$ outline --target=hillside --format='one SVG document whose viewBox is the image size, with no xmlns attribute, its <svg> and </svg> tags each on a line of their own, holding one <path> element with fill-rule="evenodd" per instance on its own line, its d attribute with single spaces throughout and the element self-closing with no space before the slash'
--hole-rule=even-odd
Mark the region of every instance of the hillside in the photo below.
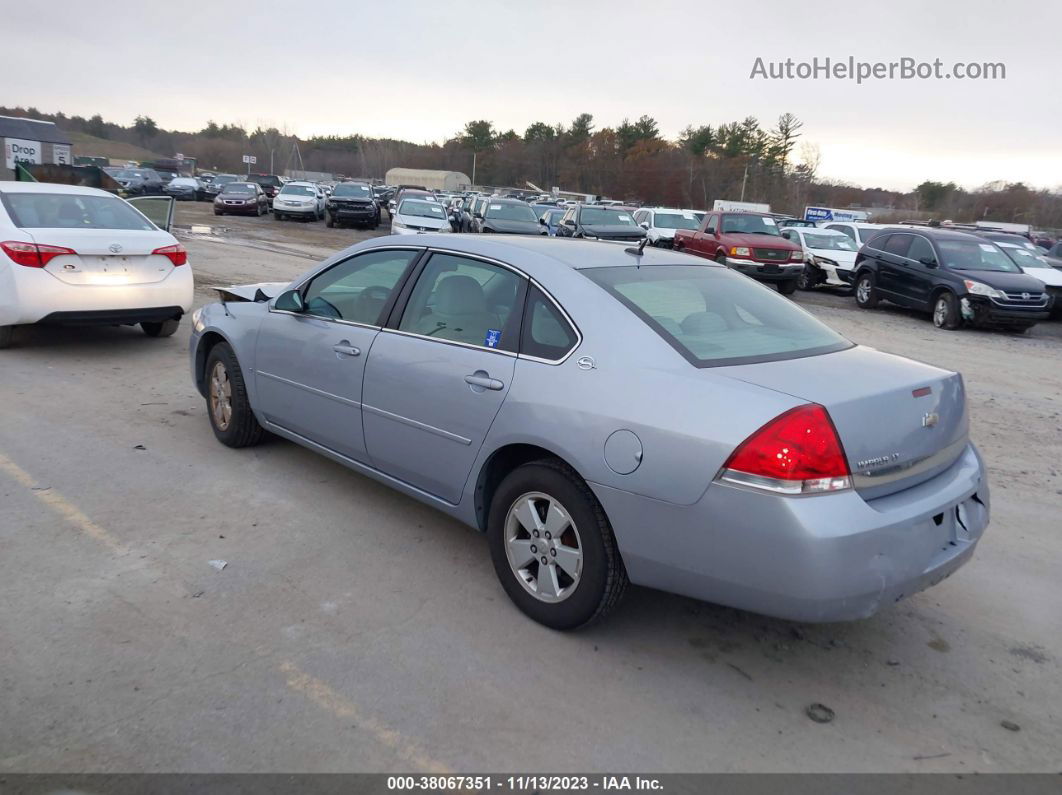
<svg viewBox="0 0 1062 795">
<path fill-rule="evenodd" d="M 73 156 L 100 156 L 119 161 L 148 161 L 173 155 L 160 155 L 151 151 L 135 145 L 96 137 L 89 134 L 68 129 L 66 131 L 72 142 Z"/>
</svg>

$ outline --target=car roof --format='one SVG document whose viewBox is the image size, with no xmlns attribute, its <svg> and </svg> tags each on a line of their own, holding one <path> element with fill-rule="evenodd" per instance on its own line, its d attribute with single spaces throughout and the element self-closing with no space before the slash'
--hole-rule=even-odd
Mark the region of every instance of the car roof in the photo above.
<svg viewBox="0 0 1062 795">
<path fill-rule="evenodd" d="M 821 227 L 789 226 L 784 228 L 800 233 L 808 233 L 823 234 L 829 236 L 837 236 L 848 237 L 845 233 L 838 230 L 829 229 Z"/>
<path fill-rule="evenodd" d="M 539 276 L 539 268 L 525 268 L 525 262 L 533 257 L 540 261 L 542 274 L 559 264 L 574 270 L 610 267 L 668 265 L 689 265 L 712 268 L 723 268 L 718 263 L 667 249 L 646 246 L 640 256 L 629 253 L 625 249 L 635 247 L 615 243 L 548 237 L 544 235 L 458 235 L 444 234 L 420 234 L 411 241 L 409 236 L 393 236 L 374 238 L 364 251 L 376 246 L 413 245 L 444 249 L 449 252 L 497 259 L 523 269 L 531 276 Z M 522 254 L 533 255 L 516 261 L 509 258 Z"/>
<path fill-rule="evenodd" d="M 78 195 L 114 196 L 114 194 L 100 189 L 89 187 L 69 185 L 57 183 L 48 183 L 13 181 L 0 181 L 0 192 L 17 193 L 32 193 Z"/>
<path fill-rule="evenodd" d="M 293 180 L 285 183 L 285 187 L 288 186 L 301 186 L 316 187 L 318 183 L 315 183 L 308 181 Z"/>
<path fill-rule="evenodd" d="M 846 221 L 831 220 L 831 221 L 826 222 L 832 224 L 844 224 L 856 227 L 857 228 L 885 228 L 892 225 L 886 224 L 881 224 L 868 222 Z"/>
</svg>

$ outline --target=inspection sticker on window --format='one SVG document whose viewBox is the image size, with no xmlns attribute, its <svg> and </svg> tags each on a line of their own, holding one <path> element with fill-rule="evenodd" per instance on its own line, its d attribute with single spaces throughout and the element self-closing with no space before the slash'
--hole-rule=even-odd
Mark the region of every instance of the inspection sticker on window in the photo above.
<svg viewBox="0 0 1062 795">
<path fill-rule="evenodd" d="M 492 348 L 496 348 L 500 342 L 501 330 L 493 329 L 487 329 L 485 337 L 485 346 Z"/>
<path fill-rule="evenodd" d="M 769 217 L 763 217 L 762 220 L 765 225 L 770 226 L 775 226 L 776 224 L 774 219 Z"/>
<path fill-rule="evenodd" d="M 993 245 L 989 244 L 980 244 L 980 248 L 984 251 L 992 253 L 995 250 Z"/>
<path fill-rule="evenodd" d="M 491 204 L 490 206 L 490 210 L 499 210 L 503 207 L 502 206 L 501 204 Z"/>
</svg>

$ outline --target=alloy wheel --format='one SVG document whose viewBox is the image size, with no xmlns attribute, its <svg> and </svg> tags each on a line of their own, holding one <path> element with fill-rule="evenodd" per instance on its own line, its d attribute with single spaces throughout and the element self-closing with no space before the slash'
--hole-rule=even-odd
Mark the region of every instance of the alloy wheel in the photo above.
<svg viewBox="0 0 1062 795">
<path fill-rule="evenodd" d="M 949 306 L 943 295 L 937 301 L 935 305 L 933 317 L 934 325 L 939 328 L 945 325 L 949 310 Z"/>
<path fill-rule="evenodd" d="M 857 285 L 856 294 L 857 300 L 861 303 L 865 303 L 869 300 L 871 292 L 871 287 L 870 280 L 866 278 L 862 278 Z"/>
<path fill-rule="evenodd" d="M 511 570 L 526 591 L 542 602 L 556 603 L 566 600 L 579 585 L 583 564 L 583 546 L 577 529 L 569 513 L 555 498 L 540 492 L 530 492 L 522 495 L 514 501 L 507 514 L 505 524 L 505 550 Z"/>
<path fill-rule="evenodd" d="M 211 371 L 210 384 L 210 409 L 215 426 L 222 431 L 227 430 L 231 421 L 232 413 L 231 385 L 225 365 L 220 361 L 216 361 Z"/>
</svg>

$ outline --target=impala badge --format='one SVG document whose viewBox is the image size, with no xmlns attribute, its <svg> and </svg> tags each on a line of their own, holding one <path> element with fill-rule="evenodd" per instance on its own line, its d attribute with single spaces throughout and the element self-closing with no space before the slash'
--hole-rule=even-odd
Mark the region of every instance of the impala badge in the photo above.
<svg viewBox="0 0 1062 795">
<path fill-rule="evenodd" d="M 939 421 L 939 415 L 934 412 L 925 413 L 922 419 L 922 427 L 929 428 L 936 426 Z"/>
</svg>

